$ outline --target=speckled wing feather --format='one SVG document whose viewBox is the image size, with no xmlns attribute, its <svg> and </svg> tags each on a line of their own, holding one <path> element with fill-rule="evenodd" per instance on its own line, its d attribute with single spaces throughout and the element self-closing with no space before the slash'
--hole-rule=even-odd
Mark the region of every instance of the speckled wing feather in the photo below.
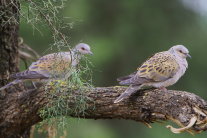
<svg viewBox="0 0 207 138">
<path fill-rule="evenodd" d="M 136 74 L 134 73 L 127 76 L 116 79 L 119 81 L 120 85 L 141 85 L 142 83 L 155 82 L 159 82 L 164 81 L 172 77 L 179 69 L 180 68 L 174 56 L 167 51 L 163 52 L 157 53 L 150 58 L 141 65 L 137 70 Z"/>
<path fill-rule="evenodd" d="M 151 80 L 149 81 L 161 82 L 159 81 L 164 81 L 174 76 L 179 69 L 180 67 L 174 56 L 167 51 L 163 52 L 157 53 L 155 55 L 150 58 L 145 62 L 137 69 L 138 71 L 136 75 L 142 78 L 145 78 Z"/>
<path fill-rule="evenodd" d="M 47 55 L 42 57 L 37 61 L 32 63 L 30 67 L 29 66 L 29 71 L 34 71 L 45 76 L 46 77 L 52 77 L 53 75 L 57 76 L 65 73 L 70 68 L 71 64 L 71 59 L 70 52 L 62 52 L 58 53 L 55 53 Z"/>
</svg>

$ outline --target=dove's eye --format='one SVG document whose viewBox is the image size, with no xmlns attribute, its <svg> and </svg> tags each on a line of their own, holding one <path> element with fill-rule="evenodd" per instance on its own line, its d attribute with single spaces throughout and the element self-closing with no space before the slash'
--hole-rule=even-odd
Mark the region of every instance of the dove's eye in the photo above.
<svg viewBox="0 0 207 138">
<path fill-rule="evenodd" d="M 80 49 L 85 50 L 85 48 L 83 47 Z"/>
<path fill-rule="evenodd" d="M 181 53 L 183 53 L 183 51 L 181 50 L 178 51 Z"/>
</svg>

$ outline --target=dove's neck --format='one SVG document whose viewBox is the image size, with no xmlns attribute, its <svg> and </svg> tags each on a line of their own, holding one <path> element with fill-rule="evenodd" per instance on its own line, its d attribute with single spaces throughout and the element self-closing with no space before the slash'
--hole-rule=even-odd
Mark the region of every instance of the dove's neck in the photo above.
<svg viewBox="0 0 207 138">
<path fill-rule="evenodd" d="M 81 53 L 76 49 L 75 48 L 71 50 L 73 51 L 71 51 L 73 56 L 81 58 L 79 57 L 81 57 Z"/>
<path fill-rule="evenodd" d="M 72 59 L 72 65 L 74 65 L 74 66 L 78 64 L 80 59 L 81 59 L 82 55 L 78 50 L 74 49 L 72 51 L 71 49 Z"/>
<path fill-rule="evenodd" d="M 185 67 L 183 68 L 188 68 L 188 63 L 186 59 L 187 58 L 183 58 L 179 56 L 176 58 L 176 59 L 180 65 L 181 66 Z"/>
<path fill-rule="evenodd" d="M 188 67 L 188 63 L 186 59 L 186 58 L 181 57 L 175 53 L 174 55 L 176 60 L 177 60 L 178 65 L 179 63 L 180 68 L 179 73 L 178 71 L 179 76 L 183 76 L 183 75 Z"/>
<path fill-rule="evenodd" d="M 177 54 L 174 49 L 175 48 L 171 48 L 167 51 L 174 55 L 178 55 Z"/>
<path fill-rule="evenodd" d="M 184 58 L 177 54 L 177 52 L 174 52 L 176 51 L 172 48 L 168 50 L 169 52 L 175 56 L 175 58 L 180 66 L 183 70 L 182 72 L 186 72 L 184 71 L 188 68 L 188 64 L 186 58 Z"/>
</svg>

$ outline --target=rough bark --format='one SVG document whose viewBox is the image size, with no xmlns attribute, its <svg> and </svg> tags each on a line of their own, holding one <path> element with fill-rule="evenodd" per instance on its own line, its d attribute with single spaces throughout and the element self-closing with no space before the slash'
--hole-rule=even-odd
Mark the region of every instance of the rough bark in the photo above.
<svg viewBox="0 0 207 138">
<path fill-rule="evenodd" d="M 206 130 L 207 128 L 206 120 L 207 116 L 207 103 L 201 98 L 191 93 L 180 91 L 169 90 L 168 92 L 163 92 L 157 89 L 151 90 L 141 91 L 120 103 L 116 104 L 113 103 L 116 97 L 127 88 L 119 86 L 115 86 L 113 87 L 101 87 L 95 88 L 85 92 L 88 98 L 87 103 L 88 108 L 85 111 L 84 115 L 80 114 L 78 115 L 74 113 L 68 114 L 68 116 L 85 118 L 92 119 L 128 119 L 138 121 L 147 124 L 158 121 L 163 120 L 171 120 L 180 125 L 181 126 L 187 126 L 192 118 L 193 116 L 197 117 L 197 122 L 190 128 L 186 131 L 193 132 L 200 132 Z M 33 90 L 25 91 L 18 93 L 8 93 L 4 99 L 0 101 L 0 108 L 1 112 L 0 117 L 0 134 L 9 137 L 13 137 L 9 134 L 15 134 L 15 136 L 20 136 L 31 126 L 43 120 L 38 116 L 38 111 L 48 103 L 48 92 L 45 92 L 42 87 L 38 90 Z M 74 105 L 75 101 L 70 98 L 72 96 L 68 96 L 68 100 L 69 106 Z M 77 95 L 79 94 L 78 90 L 74 90 L 72 95 Z"/>
<path fill-rule="evenodd" d="M 18 53 L 18 43 L 19 17 L 19 5 L 18 1 L 14 0 L 0 0 L 0 86 L 2 86 L 8 83 L 9 75 L 14 72 L 18 72 L 18 58 L 19 60 Z M 0 93 L 0 102 L 1 104 L 7 104 L 2 101 L 4 101 L 6 97 L 7 98 L 9 98 L 5 96 L 5 91 Z M 5 122 L 0 124 L 0 129 L 3 127 L 9 127 L 11 126 L 6 126 L 6 119 Z M 20 136 L 24 137 L 28 137 L 29 135 L 29 131 L 25 131 L 25 133 Z M 0 113 L 4 113 L 2 112 L 8 109 L 6 108 L 1 108 L 0 106 Z M 0 133 L 0 137 L 4 137 L 4 138 L 8 135 L 4 135 L 1 131 Z M 5 119 L 4 117 L 0 116 L 1 123 L 3 119 Z M 23 87 L 19 86 L 18 90 L 19 90 Z M 16 91 L 16 89 L 11 89 L 11 91 Z M 12 103 L 6 103 L 10 105 Z M 6 132 L 8 133 L 12 134 L 10 132 Z M 13 134 L 14 136 L 15 138 L 15 134 Z"/>
<path fill-rule="evenodd" d="M 0 85 L 5 85 L 8 81 L 8 77 L 11 72 L 15 72 L 17 71 L 18 61 L 18 31 L 19 27 L 18 23 L 19 19 L 18 14 L 18 9 L 17 9 L 19 4 L 17 2 L 13 1 L 13 5 L 11 1 L 12 0 L 0 0 L 0 26 L 1 24 L 0 31 L 0 76 L 1 80 L 0 81 Z"/>
</svg>

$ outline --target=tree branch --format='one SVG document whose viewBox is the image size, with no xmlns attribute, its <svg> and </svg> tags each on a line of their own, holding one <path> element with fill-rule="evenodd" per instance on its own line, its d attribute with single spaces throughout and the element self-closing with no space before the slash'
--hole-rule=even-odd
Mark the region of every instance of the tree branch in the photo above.
<svg viewBox="0 0 207 138">
<path fill-rule="evenodd" d="M 185 92 L 181 91 L 170 90 L 166 93 L 159 90 L 158 89 L 141 91 L 127 99 L 122 102 L 115 104 L 113 102 L 127 87 L 116 86 L 112 87 L 100 87 L 92 89 L 85 93 L 88 98 L 87 104 L 88 108 L 85 110 L 85 114 L 78 114 L 72 113 L 68 116 L 77 117 L 92 119 L 128 119 L 141 122 L 147 124 L 158 121 L 163 120 L 170 120 L 174 122 L 183 127 L 186 126 L 188 127 L 181 130 L 178 130 L 169 126 L 174 133 L 178 132 L 187 131 L 192 133 L 194 132 L 198 133 L 207 129 L 207 103 L 201 98 L 192 93 Z M 0 132 L 5 134 L 8 130 L 14 134 L 19 134 L 23 133 L 29 127 L 42 120 L 38 115 L 38 111 L 48 103 L 47 92 L 46 93 L 42 87 L 38 90 L 30 90 L 25 92 L 9 93 L 4 96 L 0 101 L 0 112 L 1 110 L 0 119 Z M 69 106 L 75 105 L 75 101 L 70 98 L 68 98 L 72 96 L 68 96 L 67 100 L 69 101 Z M 73 95 L 77 95 L 81 93 L 77 90 L 73 90 Z M 196 122 L 194 121 L 196 118 Z"/>
</svg>

